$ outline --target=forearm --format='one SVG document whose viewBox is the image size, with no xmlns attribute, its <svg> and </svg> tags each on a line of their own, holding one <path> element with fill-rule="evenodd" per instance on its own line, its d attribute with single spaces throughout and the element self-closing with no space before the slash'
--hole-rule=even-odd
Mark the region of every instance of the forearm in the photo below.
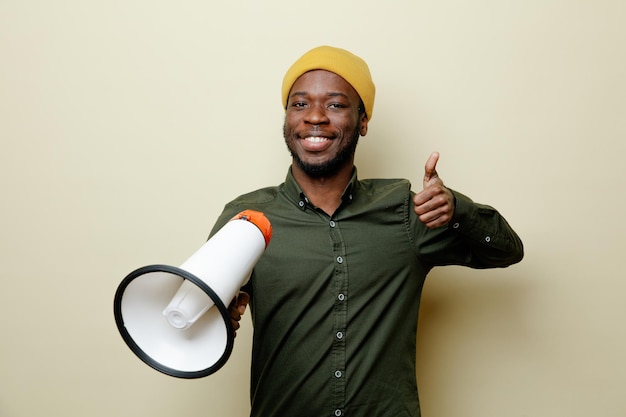
<svg viewBox="0 0 626 417">
<path fill-rule="evenodd" d="M 453 232 L 458 234 L 471 252 L 472 261 L 477 263 L 471 266 L 479 268 L 504 267 L 519 262 L 523 258 L 524 252 L 522 241 L 517 234 L 498 211 L 489 206 L 475 203 L 465 195 L 453 191 L 456 200 L 455 213 L 448 226 Z"/>
<path fill-rule="evenodd" d="M 518 262 L 523 258 L 524 253 L 522 241 L 501 215 L 491 207 L 475 203 L 465 195 L 451 190 L 454 196 L 454 212 L 451 220 L 446 225 L 435 228 L 428 228 L 421 222 L 417 216 L 412 216 L 411 222 L 415 232 L 417 254 L 427 264 L 431 266 L 460 265 L 475 268 L 486 268 L 505 267 Z"/>
</svg>

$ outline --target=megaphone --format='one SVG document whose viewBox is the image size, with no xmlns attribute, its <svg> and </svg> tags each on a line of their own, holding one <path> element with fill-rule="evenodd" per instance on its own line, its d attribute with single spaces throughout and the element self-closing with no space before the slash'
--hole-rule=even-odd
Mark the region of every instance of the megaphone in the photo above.
<svg viewBox="0 0 626 417">
<path fill-rule="evenodd" d="M 129 348 L 146 364 L 167 375 L 187 379 L 204 377 L 213 373 L 222 367 L 230 356 L 234 343 L 234 330 L 227 307 L 250 277 L 253 268 L 270 242 L 272 231 L 270 222 L 261 212 L 245 210 L 235 216 L 179 267 L 164 265 L 150 265 L 137 269 L 125 277 L 117 288 L 114 299 L 114 315 L 118 330 Z"/>
</svg>

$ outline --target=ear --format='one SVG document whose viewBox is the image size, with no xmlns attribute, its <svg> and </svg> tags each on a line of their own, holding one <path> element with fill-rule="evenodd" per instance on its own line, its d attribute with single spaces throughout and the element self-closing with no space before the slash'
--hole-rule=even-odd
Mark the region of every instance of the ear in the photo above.
<svg viewBox="0 0 626 417">
<path fill-rule="evenodd" d="M 368 128 L 368 118 L 365 112 L 364 112 L 360 115 L 359 130 L 360 136 L 364 136 L 367 134 Z"/>
</svg>

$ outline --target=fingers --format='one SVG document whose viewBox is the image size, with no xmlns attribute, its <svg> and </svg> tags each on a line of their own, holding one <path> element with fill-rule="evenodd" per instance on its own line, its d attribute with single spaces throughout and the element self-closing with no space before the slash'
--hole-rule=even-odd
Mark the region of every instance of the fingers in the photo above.
<svg viewBox="0 0 626 417">
<path fill-rule="evenodd" d="M 454 199 L 450 192 L 441 184 L 429 188 L 415 195 L 414 201 L 415 205 L 414 209 L 420 221 L 430 228 L 440 227 L 448 223 L 452 217 L 454 205 Z"/>
<path fill-rule="evenodd" d="M 242 316 L 245 312 L 246 308 L 250 298 L 246 292 L 241 291 L 232 301 L 229 306 L 229 310 L 231 318 L 231 322 L 235 331 L 240 328 L 240 321 Z"/>
</svg>

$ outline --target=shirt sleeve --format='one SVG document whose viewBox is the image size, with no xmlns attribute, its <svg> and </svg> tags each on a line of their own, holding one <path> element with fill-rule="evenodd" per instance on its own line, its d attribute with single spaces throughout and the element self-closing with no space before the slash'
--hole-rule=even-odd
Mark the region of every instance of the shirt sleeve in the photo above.
<svg viewBox="0 0 626 417">
<path fill-rule="evenodd" d="M 492 207 L 474 202 L 468 197 L 456 191 L 452 191 L 455 197 L 455 212 L 452 220 L 445 226 L 435 229 L 427 229 L 417 218 L 413 225 L 417 228 L 417 244 L 418 254 L 426 262 L 432 266 L 453 265 L 461 265 L 476 268 L 489 268 L 504 267 L 517 263 L 523 258 L 524 252 L 522 241 L 500 213 Z"/>
<path fill-rule="evenodd" d="M 209 238 L 211 238 L 235 216 L 244 209 L 238 206 L 231 202 L 225 206 L 222 212 L 214 224 L 212 229 L 209 234 Z"/>
</svg>

